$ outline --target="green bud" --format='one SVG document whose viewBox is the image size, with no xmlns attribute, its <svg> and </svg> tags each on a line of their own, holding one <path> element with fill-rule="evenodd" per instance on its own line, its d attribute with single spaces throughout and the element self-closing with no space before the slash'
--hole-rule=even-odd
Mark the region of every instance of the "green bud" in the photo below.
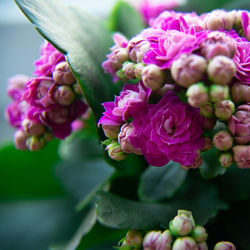
<svg viewBox="0 0 250 250">
<path fill-rule="evenodd" d="M 130 247 L 139 248 L 142 246 L 143 240 L 143 236 L 141 232 L 139 231 L 134 230 L 130 230 L 130 232 L 129 230 L 126 236 L 126 244 L 130 246 Z"/>
<path fill-rule="evenodd" d="M 222 100 L 224 101 L 217 102 L 215 105 L 215 113 L 216 117 L 217 117 L 221 120 L 226 121 L 230 119 L 233 114 L 235 110 L 235 106 L 233 102 L 229 100 Z"/>
<path fill-rule="evenodd" d="M 206 104 L 207 104 L 208 100 L 208 90 L 206 86 L 203 83 L 199 82 L 201 83 L 194 84 L 189 87 L 186 93 L 186 94 L 188 98 L 188 102 L 191 106 L 196 107 L 201 107 Z"/>
<path fill-rule="evenodd" d="M 226 168 L 230 167 L 233 163 L 234 159 L 233 161 L 233 155 L 231 153 L 227 152 L 228 153 L 224 153 L 220 155 L 219 160 L 220 164 L 224 167 Z"/>
<path fill-rule="evenodd" d="M 227 86 L 222 86 L 214 84 L 210 86 L 210 101 L 215 103 L 225 100 L 229 98 L 229 87 Z"/>
<path fill-rule="evenodd" d="M 209 103 L 206 104 L 200 107 L 200 114 L 205 117 L 208 118 L 212 118 L 214 115 L 214 111 L 213 104 Z"/>
<path fill-rule="evenodd" d="M 127 154 L 123 152 L 120 145 L 117 141 L 113 141 L 112 143 L 107 146 L 105 150 L 108 150 L 109 157 L 114 160 L 119 161 L 124 160 L 127 156 Z"/>
<path fill-rule="evenodd" d="M 196 226 L 192 232 L 191 233 L 191 237 L 198 243 L 200 243 L 206 241 L 207 237 L 206 229 L 204 227 L 200 226 Z"/>
<path fill-rule="evenodd" d="M 31 151 L 38 151 L 42 149 L 45 145 L 45 140 L 42 138 L 37 137 L 33 136 L 29 137 L 26 141 L 26 145 L 29 149 Z"/>
<path fill-rule="evenodd" d="M 134 79 L 136 78 L 135 73 L 135 63 L 131 62 L 127 61 L 129 62 L 125 62 L 123 65 L 122 70 L 127 79 Z"/>
<path fill-rule="evenodd" d="M 180 237 L 176 239 L 172 247 L 172 250 L 197 250 L 196 242 L 190 237 L 188 236 L 184 236 L 186 237 Z"/>
</svg>

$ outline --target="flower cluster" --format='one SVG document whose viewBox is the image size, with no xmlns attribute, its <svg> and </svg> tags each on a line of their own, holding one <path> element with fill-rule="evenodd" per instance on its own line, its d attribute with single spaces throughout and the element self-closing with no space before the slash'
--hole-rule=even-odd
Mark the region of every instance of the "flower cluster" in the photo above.
<svg viewBox="0 0 250 250">
<path fill-rule="evenodd" d="M 127 153 L 143 154 L 150 165 L 161 166 L 171 160 L 175 161 L 188 168 L 195 168 L 201 165 L 202 161 L 200 152 L 211 148 L 212 144 L 221 152 L 220 163 L 225 167 L 229 167 L 234 162 L 241 168 L 250 168 L 250 67 L 250 21 L 250 13 L 246 11 L 232 11 L 216 10 L 199 16 L 195 13 L 180 13 L 172 11 L 164 11 L 158 17 L 150 19 L 149 27 L 133 38 L 128 40 L 120 34 L 115 34 L 114 38 L 115 44 L 103 65 L 104 70 L 108 73 L 113 75 L 115 81 L 119 79 L 126 82 L 125 86 L 120 95 L 111 103 L 104 103 L 105 113 L 99 122 L 103 127 L 106 134 L 116 145 L 115 149 L 120 155 L 112 154 L 112 158 L 118 160 L 124 159 Z M 204 137 L 204 131 L 208 132 L 220 123 L 226 124 L 226 130 L 221 131 L 212 138 Z M 109 145 L 108 149 L 110 154 L 113 146 Z M 132 85 L 135 81 L 137 85 Z"/>
<path fill-rule="evenodd" d="M 87 105 L 81 100 L 81 92 L 75 78 L 69 68 L 63 54 L 58 51 L 49 43 L 45 42 L 41 49 L 41 58 L 35 62 L 35 77 L 31 78 L 21 75 L 15 76 L 9 79 L 8 94 L 14 101 L 6 108 L 6 116 L 10 124 L 17 129 L 15 136 L 15 143 L 17 148 L 23 150 L 27 149 L 34 151 L 41 149 L 46 143 L 54 137 L 62 139 L 68 136 L 72 132 L 71 124 L 85 113 L 87 109 Z"/>
<path fill-rule="evenodd" d="M 128 231 L 125 239 L 120 242 L 120 247 L 117 249 L 125 249 L 130 250 L 134 249 L 155 250 L 207 250 L 208 248 L 206 241 L 208 235 L 205 228 L 201 226 L 196 225 L 191 212 L 184 210 L 179 210 L 178 215 L 174 217 L 174 219 L 170 221 L 169 225 L 169 229 L 163 231 L 150 231 L 145 234 L 139 231 L 133 230 Z M 225 242 L 218 242 L 213 249 L 218 250 L 234 250 L 237 248 L 230 242 L 223 241 Z"/>
</svg>

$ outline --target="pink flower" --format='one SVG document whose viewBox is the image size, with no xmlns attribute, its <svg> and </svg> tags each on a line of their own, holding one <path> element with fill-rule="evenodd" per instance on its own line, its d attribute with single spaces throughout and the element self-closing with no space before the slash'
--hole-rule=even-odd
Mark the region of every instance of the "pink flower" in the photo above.
<svg viewBox="0 0 250 250">
<path fill-rule="evenodd" d="M 42 76 L 52 76 L 52 74 L 55 68 L 58 63 L 65 60 L 65 59 L 64 55 L 53 47 L 49 42 L 45 41 L 41 48 L 41 55 L 39 59 L 35 62 L 35 71 L 34 73 L 37 77 Z"/>
<path fill-rule="evenodd" d="M 184 166 L 188 166 L 193 164 L 195 160 L 197 151 L 203 148 L 204 144 L 202 125 L 203 120 L 199 113 L 198 109 L 193 108 L 187 104 L 180 102 L 178 97 L 172 92 L 168 92 L 160 101 L 158 104 L 154 105 L 155 104 L 150 105 L 146 114 L 141 114 L 134 118 L 131 124 L 134 126 L 133 132 L 130 136 L 131 145 L 136 148 L 140 148 L 148 163 L 154 166 L 162 166 L 166 164 L 171 160 L 178 162 Z"/>
<path fill-rule="evenodd" d="M 143 84 L 139 83 L 137 86 L 129 84 L 124 85 L 124 87 L 120 95 L 115 97 L 115 102 L 110 102 L 102 103 L 106 111 L 103 114 L 102 118 L 100 119 L 98 124 L 111 125 L 120 126 L 130 118 L 133 118 L 137 116 L 137 114 L 144 111 L 147 105 L 147 101 L 151 92 L 150 89 L 146 88 Z"/>
<path fill-rule="evenodd" d="M 245 36 L 249 42 L 250 40 L 250 16 L 249 12 L 245 11 L 242 11 L 241 15 L 241 19 L 243 28 L 245 35 Z"/>
<path fill-rule="evenodd" d="M 235 76 L 243 83 L 250 85 L 250 43 L 248 42 L 240 42 L 238 43 L 237 44 L 237 51 L 233 59 L 236 66 L 237 71 Z"/>
</svg>

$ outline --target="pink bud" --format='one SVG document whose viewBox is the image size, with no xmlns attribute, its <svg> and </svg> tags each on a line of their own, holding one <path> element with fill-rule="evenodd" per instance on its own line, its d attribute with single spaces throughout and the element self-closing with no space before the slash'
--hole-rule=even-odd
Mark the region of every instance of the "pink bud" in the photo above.
<svg viewBox="0 0 250 250">
<path fill-rule="evenodd" d="M 135 73 L 135 63 L 129 62 L 127 62 L 123 64 L 122 70 L 124 74 L 127 79 L 134 79 L 136 78 Z"/>
<path fill-rule="evenodd" d="M 172 247 L 172 250 L 197 250 L 196 243 L 191 237 L 187 236 L 183 237 L 180 237 L 176 239 Z"/>
<path fill-rule="evenodd" d="M 200 107 L 204 105 L 208 102 L 208 90 L 203 83 L 198 83 L 190 86 L 187 91 L 186 94 L 188 97 L 188 101 L 191 106 L 196 107 Z"/>
<path fill-rule="evenodd" d="M 122 65 L 122 64 L 128 60 L 129 60 L 128 54 L 128 50 L 125 48 L 119 48 L 115 50 L 114 49 L 113 53 L 112 53 L 110 58 L 112 66 L 115 70 L 117 70 L 121 69 Z"/>
<path fill-rule="evenodd" d="M 213 142 L 216 148 L 221 151 L 226 151 L 230 149 L 232 147 L 233 143 L 233 139 L 231 135 L 226 131 L 221 131 L 217 133 L 216 133 L 213 139 Z"/>
<path fill-rule="evenodd" d="M 230 90 L 231 92 L 231 97 L 234 103 L 239 103 L 250 102 L 250 86 L 242 83 L 241 82 L 237 82 L 235 83 L 234 83 Z"/>
<path fill-rule="evenodd" d="M 195 169 L 201 166 L 202 162 L 201 152 L 198 150 L 196 153 L 195 162 L 194 160 L 193 164 L 187 166 L 181 165 L 180 165 L 182 168 L 187 170 L 191 168 L 194 169 Z"/>
<path fill-rule="evenodd" d="M 214 115 L 214 108 L 212 104 L 210 103 L 208 103 L 200 107 L 200 114 L 205 117 L 210 118 L 212 118 Z"/>
<path fill-rule="evenodd" d="M 143 241 L 143 236 L 141 232 L 139 231 L 134 230 L 130 230 L 126 235 L 126 242 L 128 246 L 135 248 L 141 248 Z"/>
<path fill-rule="evenodd" d="M 233 114 L 235 110 L 235 107 L 233 102 L 229 100 L 222 100 L 224 101 L 217 102 L 215 105 L 215 113 L 216 117 L 217 117 L 222 120 L 225 121 L 229 120 Z"/>
<path fill-rule="evenodd" d="M 236 248 L 233 243 L 224 241 L 222 242 L 220 242 L 215 245 L 214 250 L 236 250 Z"/>
<path fill-rule="evenodd" d="M 208 250 L 208 247 L 206 242 L 201 242 L 203 243 L 198 243 L 197 246 L 197 250 Z"/>
<path fill-rule="evenodd" d="M 176 236 L 184 236 L 189 234 L 194 228 L 193 220 L 190 218 L 184 215 L 178 215 L 170 222 L 169 227 L 169 228 L 172 234 Z"/>
<path fill-rule="evenodd" d="M 66 61 L 65 61 L 56 65 L 55 69 L 53 73 L 53 78 L 58 84 L 62 84 L 71 85 L 75 83 L 76 81 L 76 80 L 68 65 Z"/>
<path fill-rule="evenodd" d="M 23 131 L 22 130 L 18 130 L 15 132 L 14 139 L 15 145 L 17 149 L 22 150 L 26 150 L 29 148 L 26 145 L 26 141 L 28 138 L 27 134 Z"/>
<path fill-rule="evenodd" d="M 202 150 L 203 151 L 207 151 L 211 149 L 213 145 L 212 146 L 212 141 L 210 137 L 206 136 L 204 138 L 205 143 L 204 141 L 204 146 Z"/>
<path fill-rule="evenodd" d="M 231 166 L 233 163 L 233 157 L 231 153 L 224 153 L 220 155 L 219 160 L 219 161 L 223 167 L 227 168 Z"/>
<path fill-rule="evenodd" d="M 234 155 L 234 159 L 236 163 L 237 167 L 242 168 L 250 168 L 250 146 L 248 145 L 245 146 L 241 145 L 236 145 L 238 146 L 234 146 L 232 150 L 233 150 Z"/>
<path fill-rule="evenodd" d="M 217 84 L 224 85 L 230 83 L 236 72 L 236 68 L 234 63 L 233 60 L 225 56 L 220 55 L 215 57 L 209 62 L 207 71 L 210 80 Z"/>
<path fill-rule="evenodd" d="M 171 66 L 171 74 L 174 80 L 181 86 L 187 88 L 192 84 L 197 82 L 201 80 L 206 70 L 207 65 L 206 61 L 203 57 L 193 54 L 190 55 L 184 54 L 183 55 L 173 62 Z"/>
<path fill-rule="evenodd" d="M 214 84 L 210 86 L 210 93 L 209 91 L 210 97 L 210 101 L 215 103 L 225 100 L 229 98 L 229 87 L 227 86 L 223 86 Z"/>
<path fill-rule="evenodd" d="M 54 94 L 54 97 L 57 103 L 58 102 L 60 105 L 67 106 L 71 104 L 72 104 L 75 98 L 74 92 L 73 91 L 71 87 L 64 85 L 59 87 L 58 87 Z"/>
<path fill-rule="evenodd" d="M 117 138 L 120 131 L 120 126 L 108 125 L 102 125 L 103 130 L 106 136 L 107 137 L 112 139 L 116 139 Z"/>
<path fill-rule="evenodd" d="M 22 123 L 22 126 L 25 133 L 30 136 L 39 136 L 45 133 L 45 126 L 43 124 L 35 122 L 33 122 L 27 119 L 24 119 Z"/>
<path fill-rule="evenodd" d="M 150 64 L 143 68 L 142 73 L 142 80 L 145 86 L 153 90 L 155 90 L 159 89 L 163 86 L 164 80 L 164 75 L 162 70 L 157 66 L 153 64 Z"/>
</svg>

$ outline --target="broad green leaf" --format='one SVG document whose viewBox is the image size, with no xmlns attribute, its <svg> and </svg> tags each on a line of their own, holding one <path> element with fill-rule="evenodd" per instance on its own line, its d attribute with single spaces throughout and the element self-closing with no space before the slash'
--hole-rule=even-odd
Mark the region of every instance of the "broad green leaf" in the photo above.
<svg viewBox="0 0 250 250">
<path fill-rule="evenodd" d="M 0 195 L 2 200 L 38 198 L 48 198 L 63 195 L 64 193 L 57 179 L 54 174 L 54 165 L 59 161 L 59 157 L 57 151 L 59 141 L 55 140 L 47 144 L 46 147 L 40 151 L 36 152 L 22 151 L 15 149 L 14 145 L 3 146 L 0 150 Z"/>
<path fill-rule="evenodd" d="M 202 177 L 206 179 L 208 179 L 216 177 L 216 176 L 224 174 L 226 170 L 226 168 L 222 167 L 219 161 L 219 154 L 218 150 L 214 147 L 213 148 L 206 152 L 202 153 L 202 157 L 203 161 L 202 164 L 199 169 Z"/>
<path fill-rule="evenodd" d="M 79 205 L 78 204 L 78 209 L 81 209 L 88 204 L 87 203 L 91 201 L 94 195 L 97 191 L 102 189 L 108 182 L 113 172 L 114 171 L 112 167 L 108 165 L 105 161 L 101 159 L 95 160 L 73 161 L 64 162 L 60 163 L 57 168 L 57 175 L 66 189 L 79 201 L 81 201 Z"/>
<path fill-rule="evenodd" d="M 139 186 L 139 196 L 142 201 L 158 201 L 167 198 L 171 198 L 183 183 L 185 179 L 188 172 L 180 167 L 178 163 L 171 162 L 166 165 L 162 167 L 155 167 L 151 166 L 146 169 L 142 174 Z"/>
<path fill-rule="evenodd" d="M 99 119 L 103 110 L 101 103 L 108 100 L 113 100 L 113 96 L 115 92 L 115 87 L 112 82 L 111 77 L 105 74 L 102 69 L 101 64 L 105 59 L 105 54 L 109 53 L 109 48 L 113 43 L 111 33 L 101 23 L 81 9 L 77 7 L 65 6 L 60 0 L 48 0 L 44 1 L 38 0 L 16 0 L 16 2 L 24 13 L 36 27 L 42 36 L 54 45 L 58 49 L 67 56 L 68 61 L 83 91 L 85 97 L 89 105 L 92 109 L 97 120 Z"/>
<path fill-rule="evenodd" d="M 47 249 L 51 243 L 65 241 L 69 240 L 79 225 L 82 218 L 83 214 L 76 214 L 74 211 L 74 205 L 70 200 L 64 199 L 59 199 L 55 200 L 27 201 L 16 202 L 0 203 L 0 241 L 1 249 L 8 250 L 42 250 Z"/>
<path fill-rule="evenodd" d="M 242 9 L 249 10 L 250 8 L 250 4 L 249 0 L 233 0 L 228 2 L 227 2 L 223 5 L 223 9 L 231 10 L 238 9 Z"/>
<path fill-rule="evenodd" d="M 109 25 L 110 29 L 114 31 L 118 31 L 122 33 L 129 38 L 130 38 L 140 33 L 145 27 L 142 18 L 138 12 L 131 6 L 127 3 L 123 1 L 118 1 L 115 6 L 110 16 L 109 21 Z"/>
</svg>

